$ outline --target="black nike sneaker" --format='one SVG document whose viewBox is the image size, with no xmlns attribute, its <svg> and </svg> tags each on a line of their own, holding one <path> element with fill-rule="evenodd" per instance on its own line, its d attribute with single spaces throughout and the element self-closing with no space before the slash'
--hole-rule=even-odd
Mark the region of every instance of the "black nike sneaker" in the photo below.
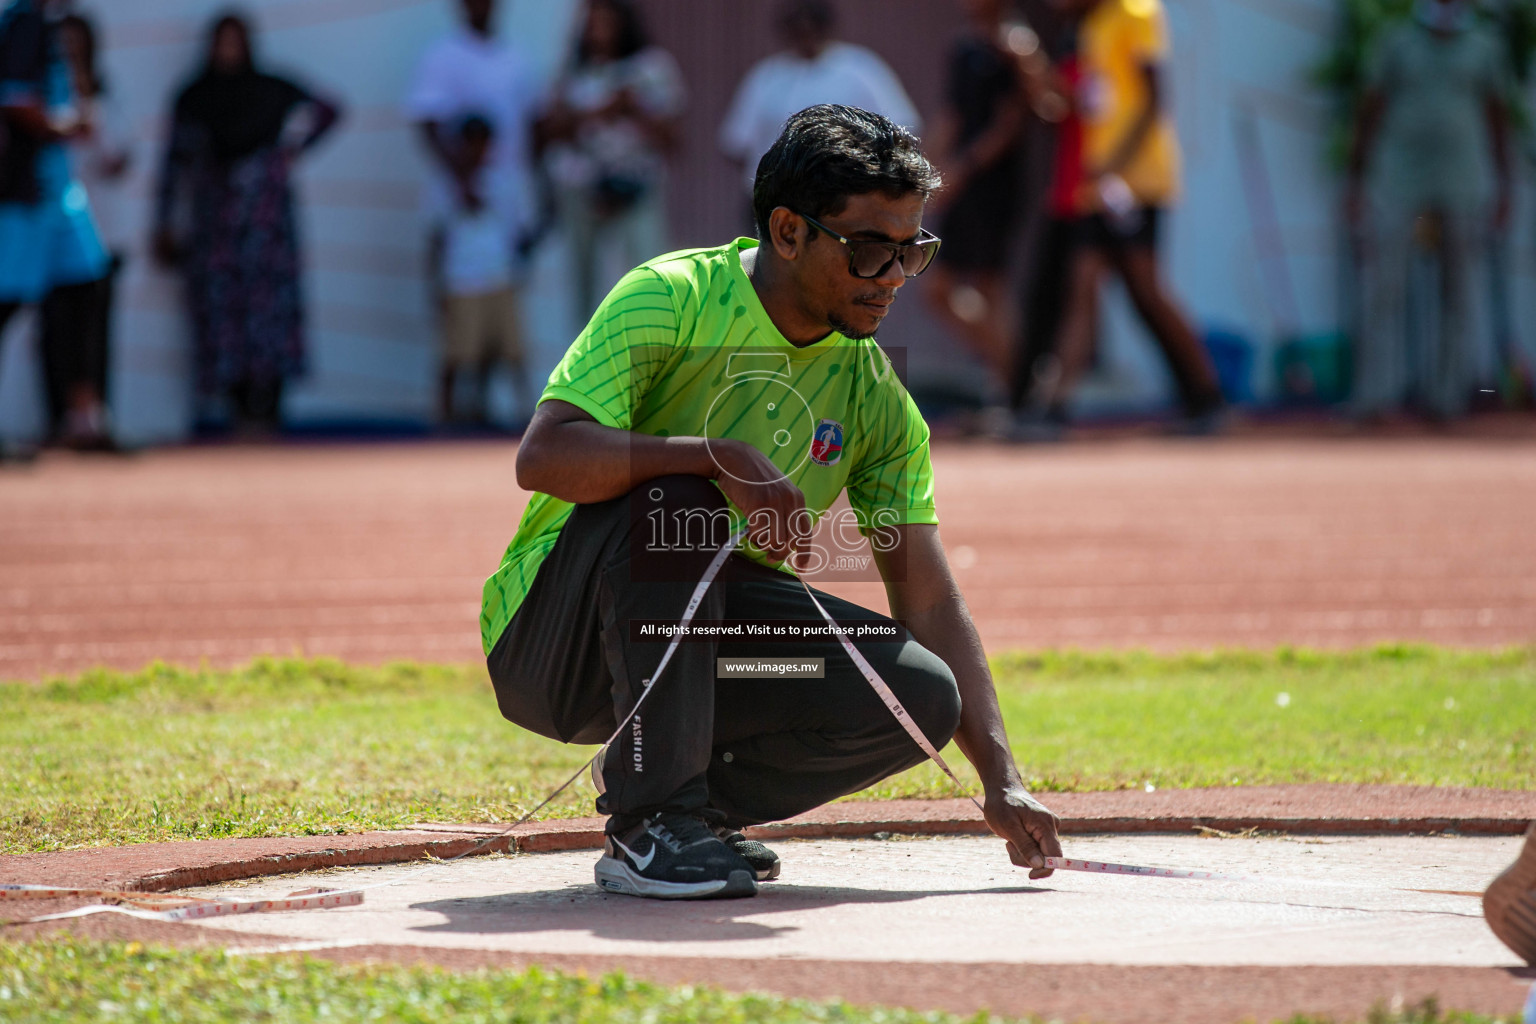
<svg viewBox="0 0 1536 1024">
<path fill-rule="evenodd" d="M 651 898 L 672 899 L 732 898 L 754 896 L 757 891 L 754 867 L 725 843 L 698 817 L 681 814 L 660 814 L 623 834 L 607 836 L 604 853 L 595 866 L 595 881 L 606 891 Z"/>
<path fill-rule="evenodd" d="M 738 854 L 752 867 L 756 880 L 760 882 L 773 880 L 779 877 L 781 869 L 780 859 L 774 852 L 761 842 L 745 837 L 742 832 L 723 825 L 711 827 L 714 834 L 729 848 Z"/>
</svg>

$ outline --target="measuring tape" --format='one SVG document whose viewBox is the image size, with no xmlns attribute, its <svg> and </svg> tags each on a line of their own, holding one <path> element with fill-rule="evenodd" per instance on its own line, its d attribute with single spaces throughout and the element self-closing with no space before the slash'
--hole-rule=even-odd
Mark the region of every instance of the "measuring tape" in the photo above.
<svg viewBox="0 0 1536 1024">
<path fill-rule="evenodd" d="M 183 921 L 236 914 L 319 909 L 360 905 L 367 890 L 398 884 L 434 868 L 429 866 L 385 882 L 339 890 L 305 890 L 278 900 L 241 901 L 159 896 L 154 894 L 27 885 L 0 885 L 0 898 L 96 897 L 118 901 L 12 923 L 29 923 L 111 912 L 154 920 Z M 652 675 L 643 681 L 642 692 L 632 708 L 597 752 L 546 798 L 508 827 L 440 863 L 449 863 L 474 854 L 499 841 L 530 820 L 584 774 L 608 745 L 616 741 L 637 713 L 675 653 L 711 585 L 748 528 L 743 525 L 721 546 L 693 591 L 677 628 Z M 1042 867 L 1048 869 L 1104 874 L 1260 884 L 1402 891 L 1481 898 L 1482 892 L 1374 886 L 1370 884 L 1232 874 L 1201 870 L 1145 866 L 1046 856 Z M 796 574 L 808 597 L 869 685 L 916 744 L 963 793 L 965 787 L 935 747 L 925 736 L 888 685 L 823 606 L 807 582 Z M 985 817 L 984 808 L 973 794 L 965 794 Z"/>
<path fill-rule="evenodd" d="M 149 893 L 18 884 L 0 884 L 0 900 L 79 897 L 94 897 L 118 901 L 114 903 L 91 905 L 60 913 L 35 917 L 18 923 L 29 923 L 78 917 L 107 912 L 119 913 L 143 919 L 165 921 L 184 921 L 240 914 L 293 910 L 309 910 L 358 905 L 363 902 L 362 893 L 353 891 L 306 890 L 282 899 L 243 901 L 194 897 L 166 896 Z"/>
<path fill-rule="evenodd" d="M 1192 869 L 1167 868 L 1093 861 L 1070 858 L 1044 857 L 1045 868 L 1093 873 L 1254 884 L 1381 890 L 1482 898 L 1483 892 L 1471 891 L 1378 886 L 1367 883 L 1360 883 L 1290 877 L 1235 874 Z"/>
<path fill-rule="evenodd" d="M 812 603 L 828 624 L 831 632 L 837 638 L 860 672 L 898 722 L 924 752 L 949 778 L 962 792 L 964 787 L 937 749 L 933 746 L 913 720 L 894 693 L 822 605 L 804 579 L 797 576 Z M 983 815 L 985 810 L 973 795 L 965 794 Z"/>
</svg>

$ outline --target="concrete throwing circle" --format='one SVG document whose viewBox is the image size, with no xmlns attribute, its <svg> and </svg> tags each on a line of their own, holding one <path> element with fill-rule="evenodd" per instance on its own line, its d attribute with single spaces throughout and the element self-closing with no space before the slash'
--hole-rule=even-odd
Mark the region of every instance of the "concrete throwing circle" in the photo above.
<svg viewBox="0 0 1536 1024">
<path fill-rule="evenodd" d="M 1009 864 L 998 839 L 972 837 L 876 840 L 800 840 L 774 844 L 784 861 L 783 876 L 751 899 L 689 903 L 651 901 L 601 893 L 592 880 L 596 851 L 476 858 L 440 865 L 402 883 L 368 891 L 364 905 L 343 909 L 216 919 L 208 925 L 326 946 L 401 945 L 539 953 L 883 961 L 1125 964 L 1130 965 L 1389 965 L 1518 966 L 1519 961 L 1487 931 L 1478 899 L 1392 890 L 1389 885 L 1478 891 L 1517 854 L 1519 838 L 1407 837 L 1236 839 L 1136 836 L 1068 838 L 1069 857 L 1285 877 L 1284 884 L 1260 885 L 1059 873 L 1036 883 Z M 336 887 L 374 884 L 420 870 L 413 864 L 307 874 L 306 883 Z M 291 877 L 191 890 L 192 894 L 253 898 L 295 889 Z M 1309 885 L 1309 880 L 1361 883 L 1358 889 Z"/>
</svg>

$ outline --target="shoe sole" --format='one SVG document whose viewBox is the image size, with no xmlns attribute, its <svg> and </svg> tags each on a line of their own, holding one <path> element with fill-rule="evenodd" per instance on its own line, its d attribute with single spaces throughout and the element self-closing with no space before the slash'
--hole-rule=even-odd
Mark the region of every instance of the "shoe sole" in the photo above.
<svg viewBox="0 0 1536 1024">
<path fill-rule="evenodd" d="M 780 875 L 781 869 L 781 862 L 775 862 L 769 868 L 756 871 L 756 879 L 760 882 L 776 880 Z"/>
<path fill-rule="evenodd" d="M 1536 966 L 1536 825 L 1527 834 L 1523 848 L 1517 860 L 1490 884 L 1482 898 L 1485 918 L 1492 932 L 1513 951 L 1530 965 Z"/>
<path fill-rule="evenodd" d="M 604 891 L 656 899 L 715 899 L 751 897 L 757 894 L 757 885 L 751 872 L 740 870 L 731 871 L 726 879 L 692 883 L 670 882 L 648 878 L 634 871 L 624 862 L 605 854 L 595 866 L 595 881 Z"/>
</svg>

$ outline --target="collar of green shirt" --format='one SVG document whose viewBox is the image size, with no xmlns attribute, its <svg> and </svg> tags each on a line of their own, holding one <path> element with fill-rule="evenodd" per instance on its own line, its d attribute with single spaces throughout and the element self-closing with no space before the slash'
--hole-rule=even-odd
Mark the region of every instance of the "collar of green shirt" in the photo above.
<svg viewBox="0 0 1536 1024">
<path fill-rule="evenodd" d="M 746 297 L 743 301 L 747 315 L 756 326 L 769 348 L 782 347 L 792 359 L 813 359 L 833 349 L 856 344 L 837 331 L 830 332 L 826 337 L 804 346 L 796 346 L 785 338 L 770 318 L 757 295 L 756 291 L 741 262 L 741 253 L 759 247 L 759 240 L 748 237 L 739 237 L 733 242 L 727 255 L 730 272 L 739 291 Z"/>
</svg>

